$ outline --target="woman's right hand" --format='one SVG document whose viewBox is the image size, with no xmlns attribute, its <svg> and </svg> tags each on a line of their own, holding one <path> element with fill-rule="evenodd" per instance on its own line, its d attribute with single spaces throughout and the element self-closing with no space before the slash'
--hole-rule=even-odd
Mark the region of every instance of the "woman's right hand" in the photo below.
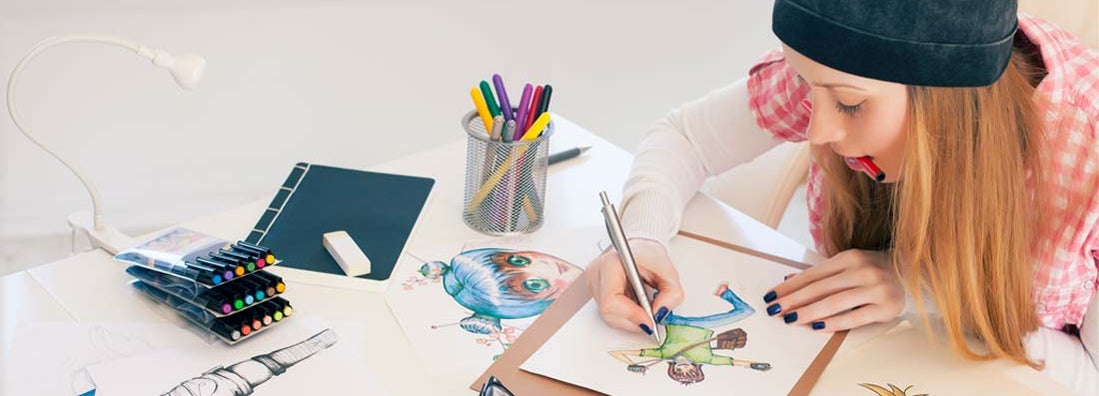
<svg viewBox="0 0 1099 396">
<path fill-rule="evenodd" d="M 594 297 L 599 307 L 603 320 L 611 326 L 625 331 L 650 333 L 654 330 L 648 326 L 653 322 L 660 323 L 672 309 L 682 303 L 684 295 L 676 269 L 665 247 L 654 240 L 637 238 L 628 240 L 640 275 L 644 282 L 659 291 L 652 304 L 653 312 L 646 312 L 636 303 L 623 266 L 617 252 L 613 248 L 609 248 L 589 264 L 586 270 L 590 272 L 588 279 Z"/>
</svg>

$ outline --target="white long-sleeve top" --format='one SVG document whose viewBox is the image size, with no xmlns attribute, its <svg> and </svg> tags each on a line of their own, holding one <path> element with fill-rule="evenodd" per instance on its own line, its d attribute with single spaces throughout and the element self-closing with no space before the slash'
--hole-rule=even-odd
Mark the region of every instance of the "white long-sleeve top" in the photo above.
<svg viewBox="0 0 1099 396">
<path fill-rule="evenodd" d="M 699 190 L 707 177 L 717 175 L 753 159 L 784 141 L 759 127 L 749 106 L 747 82 L 746 77 L 728 86 L 713 91 L 701 98 L 684 104 L 653 125 L 641 143 L 625 185 L 621 209 L 624 232 L 631 238 L 646 238 L 666 244 L 678 231 L 686 204 Z"/>
</svg>

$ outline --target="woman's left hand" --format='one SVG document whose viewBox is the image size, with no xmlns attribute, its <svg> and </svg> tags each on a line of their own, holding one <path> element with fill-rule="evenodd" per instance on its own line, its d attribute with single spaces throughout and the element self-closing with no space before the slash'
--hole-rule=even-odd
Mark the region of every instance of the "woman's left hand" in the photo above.
<svg viewBox="0 0 1099 396">
<path fill-rule="evenodd" d="M 894 319 L 903 311 L 905 304 L 905 294 L 902 283 L 894 270 L 887 253 L 852 249 L 844 251 L 821 263 L 814 266 L 776 286 L 764 299 L 768 304 L 767 313 L 771 316 L 777 316 L 789 324 L 796 325 L 809 324 L 814 330 L 838 331 L 845 330 L 876 322 L 886 322 Z"/>
</svg>

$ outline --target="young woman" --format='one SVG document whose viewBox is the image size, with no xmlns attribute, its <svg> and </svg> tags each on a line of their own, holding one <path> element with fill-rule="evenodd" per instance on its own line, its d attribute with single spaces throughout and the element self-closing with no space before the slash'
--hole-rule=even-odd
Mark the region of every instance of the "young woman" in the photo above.
<svg viewBox="0 0 1099 396">
<path fill-rule="evenodd" d="M 646 332 L 647 314 L 661 321 L 684 297 L 676 269 L 664 245 L 677 231 L 683 208 L 705 179 L 748 161 L 783 141 L 809 141 L 814 149 L 808 185 L 811 231 L 819 251 L 830 259 L 779 284 L 764 297 L 768 314 L 791 325 L 806 325 L 818 331 L 838 331 L 896 318 L 904 310 L 907 295 L 920 307 L 926 299 L 943 320 L 953 347 L 968 358 L 1004 358 L 1040 367 L 1087 395 L 1098 390 L 1095 293 L 1099 244 L 1099 55 L 1049 23 L 1017 14 L 1016 1 L 898 0 L 859 1 L 775 0 L 772 28 L 783 44 L 750 69 L 748 77 L 673 111 L 649 131 L 635 160 L 622 202 L 623 222 L 644 279 L 660 291 L 649 314 L 628 299 L 625 277 L 616 256 L 608 252 L 590 264 L 592 284 L 604 320 L 613 327 Z M 976 353 L 964 343 L 965 334 L 976 335 L 988 345 L 988 354 Z"/>
</svg>

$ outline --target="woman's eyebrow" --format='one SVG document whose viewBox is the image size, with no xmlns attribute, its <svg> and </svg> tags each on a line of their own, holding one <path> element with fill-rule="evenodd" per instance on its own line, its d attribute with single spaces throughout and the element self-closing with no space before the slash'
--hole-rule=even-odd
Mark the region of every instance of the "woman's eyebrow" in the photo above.
<svg viewBox="0 0 1099 396">
<path fill-rule="evenodd" d="M 816 83 L 810 82 L 803 77 L 799 73 L 794 76 L 797 80 L 803 83 L 807 83 L 814 86 L 826 88 L 835 88 L 840 87 L 847 88 L 859 91 L 868 91 L 864 88 L 848 84 L 838 83 Z"/>
</svg>

